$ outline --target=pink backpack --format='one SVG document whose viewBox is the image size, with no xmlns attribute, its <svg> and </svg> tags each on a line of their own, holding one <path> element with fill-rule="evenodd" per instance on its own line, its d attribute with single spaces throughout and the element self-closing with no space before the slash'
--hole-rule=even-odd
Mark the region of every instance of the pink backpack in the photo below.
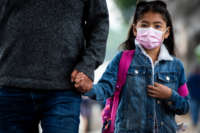
<svg viewBox="0 0 200 133">
<path fill-rule="evenodd" d="M 121 92 L 122 88 L 126 81 L 126 79 L 127 73 L 133 57 L 135 51 L 133 50 L 127 50 L 122 53 L 122 57 L 121 57 L 118 70 L 117 81 L 115 89 L 114 96 L 111 97 L 107 99 L 106 100 L 105 108 L 104 108 L 102 113 L 103 129 L 102 133 L 114 133 L 115 120 L 118 107 L 119 101 L 119 96 Z"/>
</svg>

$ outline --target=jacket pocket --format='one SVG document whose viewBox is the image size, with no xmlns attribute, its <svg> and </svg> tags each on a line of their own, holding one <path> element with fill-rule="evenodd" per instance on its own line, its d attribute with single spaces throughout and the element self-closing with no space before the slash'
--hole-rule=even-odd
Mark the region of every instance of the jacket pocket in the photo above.
<svg viewBox="0 0 200 133">
<path fill-rule="evenodd" d="M 167 86 L 172 89 L 177 90 L 178 84 L 178 80 L 177 73 L 175 72 L 160 72 L 159 74 L 158 72 L 157 79 L 159 83 L 164 85 Z"/>
</svg>

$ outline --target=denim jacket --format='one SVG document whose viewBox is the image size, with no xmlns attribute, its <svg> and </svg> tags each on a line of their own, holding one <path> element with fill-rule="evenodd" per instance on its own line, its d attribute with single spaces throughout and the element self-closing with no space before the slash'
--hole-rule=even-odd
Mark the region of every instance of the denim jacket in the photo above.
<svg viewBox="0 0 200 133">
<path fill-rule="evenodd" d="M 177 125 L 175 121 L 175 116 L 176 114 L 180 115 L 185 114 L 189 111 L 189 101 L 188 90 L 186 84 L 186 78 L 184 73 L 184 69 L 183 65 L 180 60 L 175 57 L 171 56 L 164 45 L 162 45 L 159 56 L 157 61 L 153 64 L 151 59 L 140 45 L 136 44 L 135 54 L 133 58 L 132 62 L 128 71 L 127 78 L 126 82 L 122 90 L 115 123 L 115 133 L 153 133 L 156 129 L 158 133 L 175 133 L 176 131 Z M 86 95 L 99 101 L 103 101 L 107 98 L 113 96 L 115 90 L 115 86 L 117 79 L 118 66 L 122 53 L 123 52 L 119 52 L 115 57 L 108 66 L 106 70 L 101 78 L 98 83 L 94 85 L 90 92 L 89 91 Z M 168 99 L 164 100 L 158 99 L 153 98 L 147 95 L 147 85 L 153 85 L 154 81 L 160 83 L 172 89 L 172 96 Z M 155 129 L 155 124 L 158 127 Z"/>
</svg>

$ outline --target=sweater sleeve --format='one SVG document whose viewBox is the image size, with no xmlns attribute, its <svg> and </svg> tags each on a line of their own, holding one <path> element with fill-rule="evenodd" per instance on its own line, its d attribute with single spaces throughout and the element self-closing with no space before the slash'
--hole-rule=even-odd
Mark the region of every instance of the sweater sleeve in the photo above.
<svg viewBox="0 0 200 133">
<path fill-rule="evenodd" d="M 110 97 L 114 94 L 116 82 L 117 82 L 117 78 L 118 68 L 120 60 L 122 53 L 121 51 L 112 61 L 108 66 L 106 69 L 106 70 L 101 78 L 98 83 L 94 85 L 92 89 L 87 93 L 85 95 L 90 97 L 90 98 L 94 99 L 98 101 L 104 101 L 109 97 Z"/>
<path fill-rule="evenodd" d="M 168 101 L 169 108 L 175 112 L 176 114 L 180 115 L 188 113 L 189 109 L 190 102 L 189 101 L 189 93 L 188 88 L 186 82 L 186 78 L 183 65 L 180 61 L 179 64 L 180 62 L 179 73 L 180 71 L 179 76 L 179 87 L 177 91 L 175 90 L 172 91 L 172 95 Z"/>
<path fill-rule="evenodd" d="M 2 21 L 4 13 L 6 9 L 6 5 L 8 2 L 9 1 L 1 0 L 0 1 L 0 23 Z"/>
<path fill-rule="evenodd" d="M 93 80 L 94 78 L 94 70 L 103 62 L 105 55 L 105 51 L 108 33 L 109 27 L 109 18 L 108 11 L 107 7 L 106 0 L 86 0 L 84 15 L 85 23 L 84 29 L 85 41 L 86 45 L 84 50 L 82 54 L 82 57 L 80 61 L 76 66 L 75 69 L 84 73 Z"/>
</svg>

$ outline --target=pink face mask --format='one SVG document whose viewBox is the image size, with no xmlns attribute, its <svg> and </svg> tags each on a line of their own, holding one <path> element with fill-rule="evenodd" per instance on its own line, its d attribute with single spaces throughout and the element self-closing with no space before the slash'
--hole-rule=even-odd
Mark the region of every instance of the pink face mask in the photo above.
<svg viewBox="0 0 200 133">
<path fill-rule="evenodd" d="M 141 45 L 145 48 L 148 49 L 153 49 L 161 45 L 163 41 L 162 39 L 163 33 L 164 32 L 155 29 L 151 27 L 149 28 L 138 28 L 137 30 L 137 34 L 136 39 L 140 44 Z"/>
</svg>

